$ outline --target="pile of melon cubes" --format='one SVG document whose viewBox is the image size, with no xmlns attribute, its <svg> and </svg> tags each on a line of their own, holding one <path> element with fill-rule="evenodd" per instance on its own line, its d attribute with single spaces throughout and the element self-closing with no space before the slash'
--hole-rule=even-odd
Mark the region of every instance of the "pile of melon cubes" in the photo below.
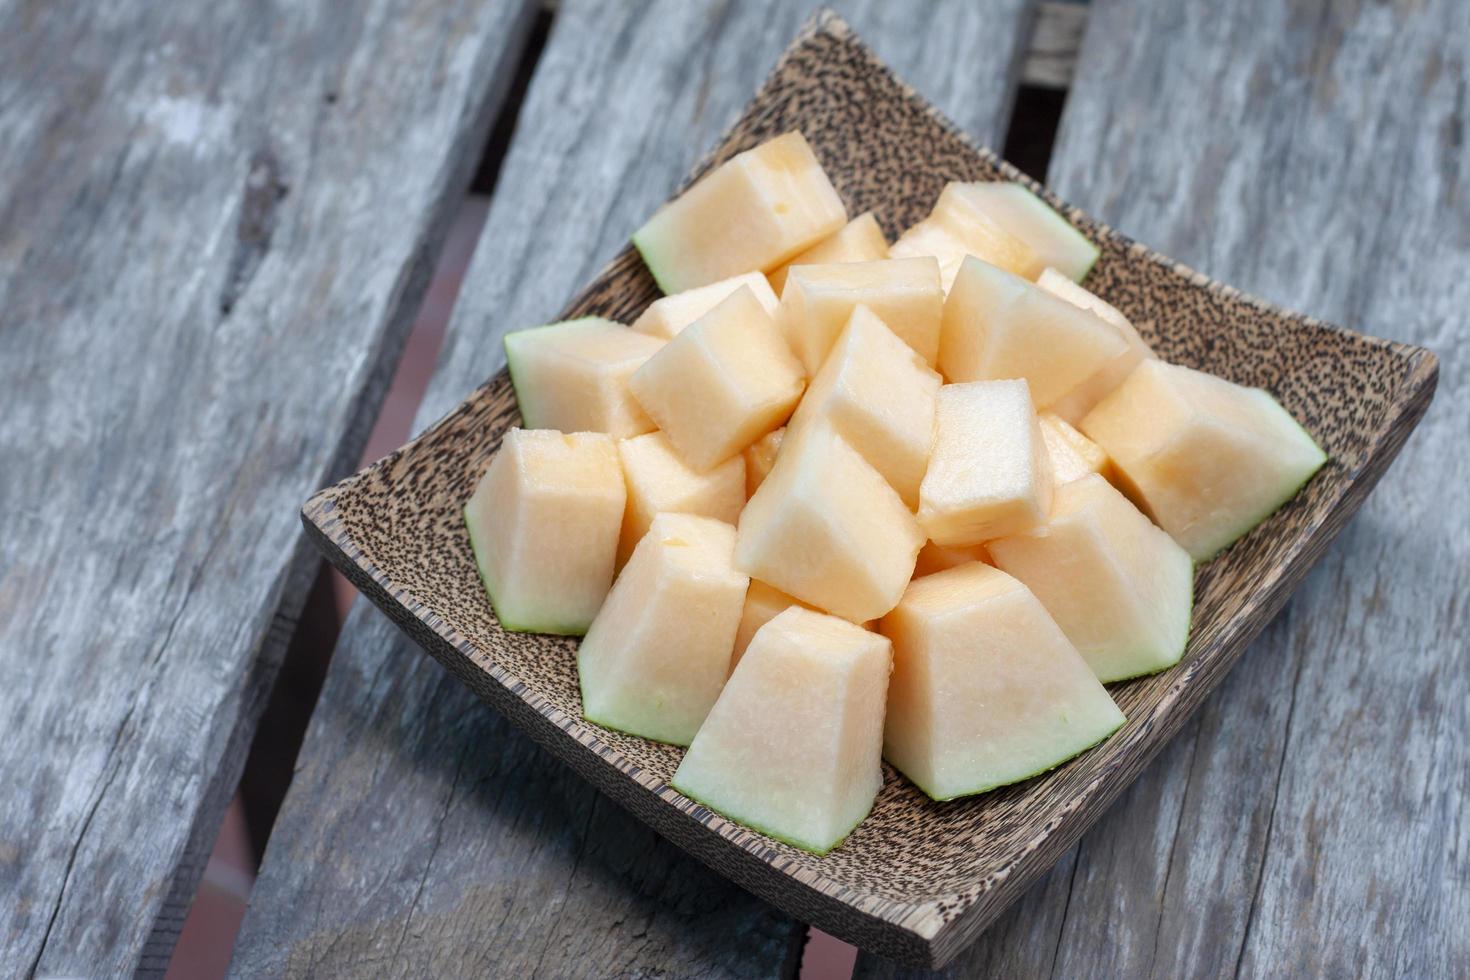
<svg viewBox="0 0 1470 980">
<path fill-rule="evenodd" d="M 803 136 L 793 131 L 732 158 L 656 213 L 633 238 L 664 293 L 630 327 L 593 317 L 520 331 L 505 338 L 510 370 L 526 429 L 510 429 L 464 510 L 476 561 L 498 619 L 505 629 L 584 635 L 577 656 L 584 716 L 596 725 L 688 748 L 672 782 L 679 791 L 743 825 L 819 854 L 836 846 L 866 817 L 883 782 L 883 758 L 935 801 L 972 795 L 1043 773 L 1106 738 L 1126 721 L 1103 684 L 1159 671 L 1180 661 L 1190 628 L 1194 562 L 1213 556 L 1279 507 L 1326 461 L 1322 450 L 1269 394 L 1158 359 L 1121 312 L 1080 286 L 1099 250 L 1030 191 L 1014 182 L 949 183 L 926 218 L 889 245 L 871 212 L 852 219 Z"/>
</svg>

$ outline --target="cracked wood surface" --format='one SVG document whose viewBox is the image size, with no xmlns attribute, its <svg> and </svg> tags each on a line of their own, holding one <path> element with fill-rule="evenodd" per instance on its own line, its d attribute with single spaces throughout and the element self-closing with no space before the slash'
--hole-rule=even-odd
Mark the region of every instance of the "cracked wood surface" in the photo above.
<svg viewBox="0 0 1470 980">
<path fill-rule="evenodd" d="M 1466 143 L 1470 7 L 1456 0 L 1385 4 L 1252 0 L 1226 7 L 1159 0 L 1100 0 L 1094 6 L 1051 166 L 1051 182 L 1062 196 L 1172 257 L 1267 299 L 1372 333 L 1427 346 L 1441 357 L 1440 395 L 1394 466 L 1289 604 L 1170 746 L 1064 859 L 950 968 L 947 975 L 1094 977 L 1461 976 L 1470 958 L 1470 753 L 1466 743 L 1470 672 L 1464 635 L 1470 580 L 1470 466 L 1467 462 L 1470 336 L 1470 149 Z M 920 975 L 865 956 L 856 974 L 864 978 Z"/>
<path fill-rule="evenodd" d="M 163 971 L 236 780 L 247 744 L 316 564 L 297 519 L 300 500 L 355 461 L 437 253 L 450 208 L 461 196 L 526 26 L 529 3 L 475 6 L 446 0 L 373 0 L 350 8 L 315 1 L 279 5 L 118 3 L 105 6 L 0 2 L 0 458 L 0 733 L 0 975 L 115 976 Z"/>
<path fill-rule="evenodd" d="M 601 796 L 486 707 L 367 604 L 359 601 L 349 618 L 299 760 L 299 771 L 274 829 L 231 968 L 238 976 L 478 974 L 505 976 L 774 976 L 791 970 L 803 928 L 683 855 Z M 500 340 L 505 331 L 547 321 L 602 266 L 735 117 L 812 9 L 806 2 L 603 4 L 574 0 L 561 4 L 532 81 L 417 429 L 435 420 L 504 363 Z M 980 138 L 998 144 L 1012 98 L 1027 4 L 1016 0 L 937 4 L 918 21 L 895 5 L 872 1 L 837 5 L 839 13 L 906 78 Z"/>
</svg>

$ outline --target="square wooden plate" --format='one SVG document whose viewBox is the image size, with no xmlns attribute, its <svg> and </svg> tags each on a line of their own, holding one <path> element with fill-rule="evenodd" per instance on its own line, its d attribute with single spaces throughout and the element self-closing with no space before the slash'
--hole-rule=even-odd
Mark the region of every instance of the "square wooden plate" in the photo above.
<svg viewBox="0 0 1470 980">
<path fill-rule="evenodd" d="M 1148 250 L 1049 195 L 1050 201 L 1102 248 L 1102 257 L 1085 283 L 1128 315 L 1163 357 L 1272 391 L 1331 454 L 1331 461 L 1287 507 L 1198 573 L 1189 651 L 1175 669 L 1110 688 L 1130 721 L 1103 745 L 1041 777 L 969 800 L 936 805 L 890 770 L 871 815 L 838 850 L 820 859 L 729 822 L 667 787 L 682 751 L 582 721 L 572 639 L 503 632 L 481 590 L 460 510 L 508 427 L 519 422 L 514 394 L 504 369 L 419 438 L 369 468 L 311 498 L 302 512 L 309 534 L 333 563 L 396 622 L 483 698 L 622 805 L 707 864 L 800 919 L 874 952 L 918 964 L 943 965 L 1057 859 L 1135 777 L 1237 659 L 1360 504 L 1428 406 L 1436 381 L 1436 358 L 1426 350 L 1363 336 L 1253 299 Z M 821 14 L 804 29 L 731 131 L 691 177 L 770 137 L 797 128 L 804 133 L 854 214 L 872 209 L 890 237 L 924 216 L 949 180 L 1028 179 L 965 136 L 889 72 L 835 15 Z M 629 322 L 659 293 L 635 252 L 626 248 L 566 310 L 564 316 L 595 314 Z"/>
</svg>

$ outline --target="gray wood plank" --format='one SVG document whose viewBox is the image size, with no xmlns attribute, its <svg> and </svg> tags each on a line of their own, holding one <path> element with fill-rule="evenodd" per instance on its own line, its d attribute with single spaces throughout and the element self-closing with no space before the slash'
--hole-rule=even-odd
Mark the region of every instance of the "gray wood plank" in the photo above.
<svg viewBox="0 0 1470 980">
<path fill-rule="evenodd" d="M 0 732 L 0 975 L 114 976 L 163 970 L 243 759 L 243 752 L 315 565 L 295 513 L 304 496 L 355 460 L 441 241 L 449 204 L 460 197 L 528 22 L 525 2 L 483 8 L 450 0 L 373 0 L 347 8 L 337 4 L 0 4 L 0 459 Z"/>
<path fill-rule="evenodd" d="M 504 975 L 772 976 L 789 967 L 801 927 L 702 868 L 624 814 L 483 706 L 375 611 L 359 603 L 346 626 L 301 755 L 298 772 L 270 842 L 231 969 L 238 975 L 481 973 Z M 614 253 L 736 115 L 810 11 L 805 2 L 606 4 L 563 2 L 527 96 L 482 237 L 417 425 L 433 422 L 504 362 L 499 339 L 506 330 L 546 321 Z M 998 141 L 1014 88 L 1025 2 L 1006 0 L 927 7 L 918 24 L 893 7 L 873 0 L 838 9 L 890 62 L 982 138 Z"/>
<path fill-rule="evenodd" d="M 1052 876 L 1026 898 L 1037 907 L 1020 952 L 1012 935 L 991 930 L 949 973 L 965 977 L 1009 955 L 1028 965 L 1011 976 L 1462 976 L 1470 957 L 1470 752 L 1466 746 L 1470 677 L 1462 625 L 1470 576 L 1470 466 L 1466 462 L 1470 283 L 1470 151 L 1465 142 L 1470 7 L 1454 0 L 1382 5 L 1256 0 L 1225 6 L 1150 0 L 1102 0 L 1094 6 L 1050 172 L 1058 193 L 1169 255 L 1265 298 L 1373 333 L 1429 346 L 1441 356 L 1440 394 L 1399 460 L 1300 591 L 1192 722 L 1066 860 L 1076 869 L 1064 888 Z M 859 977 L 912 975 L 865 959 Z"/>
</svg>

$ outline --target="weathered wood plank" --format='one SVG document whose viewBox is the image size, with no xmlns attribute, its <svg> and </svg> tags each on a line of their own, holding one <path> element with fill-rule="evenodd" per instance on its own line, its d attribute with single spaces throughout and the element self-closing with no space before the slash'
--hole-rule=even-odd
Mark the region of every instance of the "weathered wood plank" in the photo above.
<svg viewBox="0 0 1470 980">
<path fill-rule="evenodd" d="M 526 975 L 770 976 L 788 968 L 799 926 L 705 870 L 617 809 L 487 709 L 373 611 L 360 605 L 349 620 L 302 752 L 299 771 L 272 837 L 231 969 L 244 975 L 474 973 Z M 547 320 L 620 246 L 737 113 L 810 10 L 795 0 L 734 5 L 671 0 L 646 6 L 563 3 L 530 89 L 419 425 L 433 421 L 504 362 L 499 340 L 506 330 Z M 913 16 L 877 0 L 839 10 L 892 64 L 984 139 L 997 140 L 1012 96 L 1024 3 L 1011 0 L 926 7 L 916 32 Z"/>
<path fill-rule="evenodd" d="M 1005 932 L 988 932 L 950 975 L 972 975 L 1007 956 L 1027 964 L 1016 976 L 1456 976 L 1470 963 L 1470 751 L 1466 744 L 1470 680 L 1462 629 L 1470 574 L 1470 465 L 1466 462 L 1470 287 L 1462 274 L 1470 260 L 1470 150 L 1465 141 L 1469 7 L 1453 0 L 1390 4 L 1248 2 L 1222 7 L 1149 0 L 1101 0 L 1094 8 L 1050 172 L 1059 193 L 1167 254 L 1266 298 L 1377 334 L 1429 346 L 1444 364 L 1439 397 L 1396 465 L 1290 604 L 1176 741 L 1068 857 L 1076 873 L 1037 886 L 1023 947 Z M 900 975 L 870 959 L 859 964 L 862 977 Z"/>
<path fill-rule="evenodd" d="M 449 205 L 459 198 L 528 21 L 529 3 L 479 6 L 450 0 L 374 0 L 368 3 L 212 4 L 0 4 L 0 447 L 0 666 L 7 691 L 0 699 L 0 975 L 114 976 L 163 970 L 310 575 L 316 567 L 295 516 L 301 498 L 355 460 L 440 243 Z"/>
</svg>

